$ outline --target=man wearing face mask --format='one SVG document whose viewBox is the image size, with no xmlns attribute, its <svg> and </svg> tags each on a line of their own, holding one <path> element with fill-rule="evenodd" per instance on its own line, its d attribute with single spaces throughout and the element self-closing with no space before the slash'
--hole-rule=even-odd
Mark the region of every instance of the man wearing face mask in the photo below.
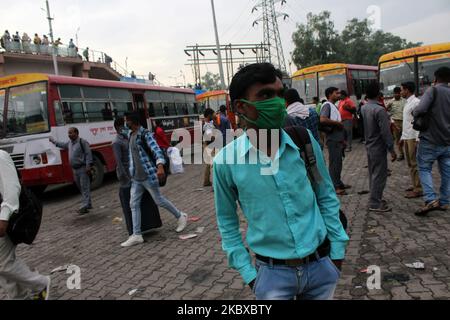
<svg viewBox="0 0 450 320">
<path fill-rule="evenodd" d="M 307 169 L 297 146 L 288 134 L 282 129 L 287 115 L 283 94 L 282 73 L 268 63 L 248 65 L 235 74 L 230 87 L 230 96 L 235 109 L 246 124 L 246 130 L 244 134 L 221 150 L 214 160 L 214 182 L 216 214 L 223 247 L 227 254 L 230 266 L 240 272 L 244 280 L 252 289 L 258 300 L 290 300 L 294 299 L 317 300 L 332 299 L 340 273 L 348 238 L 339 219 L 340 206 L 319 145 L 309 132 L 321 179 L 313 188 L 307 174 Z M 239 229 L 239 217 L 237 213 L 238 202 L 248 223 L 247 244 L 256 256 L 256 266 L 252 262 L 252 257 L 243 242 Z M 263 140 L 267 136 L 277 139 L 278 144 Z"/>
</svg>

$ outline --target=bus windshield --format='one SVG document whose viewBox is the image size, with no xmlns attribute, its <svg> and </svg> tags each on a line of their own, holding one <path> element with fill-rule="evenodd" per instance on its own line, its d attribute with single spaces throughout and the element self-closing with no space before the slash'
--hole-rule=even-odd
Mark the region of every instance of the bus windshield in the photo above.
<svg viewBox="0 0 450 320">
<path fill-rule="evenodd" d="M 347 78 L 345 73 L 345 69 L 341 69 L 343 70 L 332 71 L 319 73 L 319 91 L 320 97 L 324 97 L 325 95 L 325 90 L 330 87 L 335 87 L 339 89 L 340 90 L 348 90 L 347 85 Z"/>
<path fill-rule="evenodd" d="M 432 84 L 434 80 L 434 75 L 435 71 L 441 67 L 450 67 L 450 58 L 450 54 L 447 54 L 449 57 L 445 58 L 436 59 L 427 57 L 419 58 L 419 94 L 422 95 Z"/>
<path fill-rule="evenodd" d="M 9 91 L 9 95 L 7 107 L 6 137 L 12 137 L 33 134 L 48 132 L 49 130 L 48 114 L 47 109 L 47 82 L 40 82 L 38 83 L 30 84 L 11 88 Z"/>
<path fill-rule="evenodd" d="M 380 70 L 380 80 L 381 88 L 383 92 L 386 96 L 392 96 L 394 91 L 395 87 L 399 87 L 402 83 L 410 81 L 415 82 L 414 69 L 414 63 L 412 59 L 408 61 L 399 62 L 393 65 L 392 63 L 382 64 Z"/>
</svg>

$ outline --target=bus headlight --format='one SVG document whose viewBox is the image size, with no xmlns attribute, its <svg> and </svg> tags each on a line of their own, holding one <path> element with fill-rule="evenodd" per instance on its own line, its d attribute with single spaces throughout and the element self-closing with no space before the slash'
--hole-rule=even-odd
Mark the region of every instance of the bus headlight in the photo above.
<svg viewBox="0 0 450 320">
<path fill-rule="evenodd" d="M 32 161 L 34 165 L 48 164 L 48 158 L 46 153 L 42 153 L 42 154 L 35 155 L 31 155 Z"/>
<path fill-rule="evenodd" d="M 41 164 L 41 160 L 40 156 L 36 155 L 34 156 L 32 156 L 33 164 L 35 165 L 39 165 Z"/>
</svg>

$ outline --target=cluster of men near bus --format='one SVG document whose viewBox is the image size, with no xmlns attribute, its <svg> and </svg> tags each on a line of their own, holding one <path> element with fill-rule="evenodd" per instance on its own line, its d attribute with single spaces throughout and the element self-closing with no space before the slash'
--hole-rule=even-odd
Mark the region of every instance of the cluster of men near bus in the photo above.
<svg viewBox="0 0 450 320">
<path fill-rule="evenodd" d="M 424 197 L 425 205 L 415 213 L 422 217 L 435 210 L 447 210 L 450 202 L 450 108 L 450 68 L 443 67 L 435 72 L 435 86 L 429 89 L 420 100 L 415 95 L 415 83 L 408 82 L 395 89 L 395 99 L 384 104 L 378 83 L 368 85 L 366 98 L 357 105 L 346 94 L 333 86 L 325 90 L 327 101 L 315 106 L 305 106 L 295 88 L 286 90 L 282 83 L 282 73 L 267 62 L 243 67 L 233 78 L 230 88 L 231 102 L 240 120 L 242 134 L 219 150 L 209 150 L 215 162 L 205 170 L 204 185 L 211 186 L 210 175 L 212 170 L 217 220 L 223 247 L 227 254 L 230 266 L 238 271 L 258 299 L 332 299 L 336 287 L 349 239 L 340 218 L 340 203 L 337 195 L 344 196 L 350 187 L 341 180 L 342 166 L 346 150 L 350 153 L 354 118 L 359 116 L 364 126 L 364 139 L 367 152 L 370 187 L 368 210 L 377 214 L 393 210 L 383 198 L 383 193 L 389 173 L 388 164 L 388 152 L 392 161 L 406 159 L 411 171 L 411 187 L 406 192 L 408 198 Z M 159 184 L 165 177 L 164 165 L 168 160 L 164 154 L 169 144 L 161 127 L 157 124 L 155 132 L 151 133 L 140 126 L 139 114 L 130 113 L 123 119 L 115 119 L 117 137 L 114 143 L 114 153 L 118 164 L 117 172 L 121 188 L 129 189 L 134 233 L 121 246 L 128 247 L 142 243 L 140 202 L 145 189 L 150 193 L 157 205 L 167 209 L 177 220 L 177 232 L 184 231 L 188 217 L 161 194 Z M 79 136 L 77 128 L 70 128 L 68 142 L 51 141 L 61 148 L 67 147 L 76 182 L 81 191 L 83 203 L 79 213 L 85 215 L 92 207 L 89 188 L 89 174 L 93 164 L 89 145 Z M 298 152 L 304 150 L 284 129 L 307 127 L 315 166 L 321 178 L 316 181 L 310 180 L 308 167 Z M 211 131 L 217 129 L 223 134 L 232 129 L 226 115 L 226 108 L 222 107 L 218 117 L 212 109 L 205 110 L 204 134 L 212 137 Z M 36 291 L 48 289 L 49 279 L 37 275 L 21 265 L 15 279 L 24 279 L 21 285 Z M 243 242 L 239 228 L 238 203 L 248 223 L 247 244 Z M 436 160 L 439 164 L 441 179 L 440 196 L 433 188 L 432 167 Z M 278 130 L 278 146 L 262 141 L 262 135 L 250 133 Z M 413 129 L 412 121 L 427 114 L 428 129 L 418 132 Z M 0 244 L 0 280 L 9 277 L 2 272 L 6 265 L 4 261 L 12 258 L 2 253 Z M 261 170 L 276 161 L 281 165 L 271 174 L 261 174 Z M 1 220 L 6 221 L 15 206 L 2 207 Z M 10 296 L 19 297 L 18 292 L 2 283 Z M 326 145 L 329 154 L 328 169 L 325 165 L 323 150 Z M 228 153 L 240 161 L 226 161 Z M 248 162 L 254 155 L 259 161 L 255 164 Z M 207 150 L 212 143 L 209 139 L 204 144 Z M 394 146 L 399 148 L 399 158 Z"/>
</svg>

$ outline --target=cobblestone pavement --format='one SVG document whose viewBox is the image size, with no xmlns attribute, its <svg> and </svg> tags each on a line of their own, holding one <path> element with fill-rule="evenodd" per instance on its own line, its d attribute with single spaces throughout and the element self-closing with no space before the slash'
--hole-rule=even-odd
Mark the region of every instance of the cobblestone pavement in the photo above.
<svg viewBox="0 0 450 320">
<path fill-rule="evenodd" d="M 181 209 L 194 216 L 201 217 L 199 221 L 190 223 L 185 233 L 193 232 L 199 227 L 205 227 L 205 231 L 194 239 L 182 241 L 174 231 L 177 223 L 168 212 L 161 208 L 163 227 L 145 237 L 147 243 L 126 249 L 119 246 L 127 237 L 124 226 L 113 222 L 114 218 L 122 216 L 118 195 L 118 186 L 113 177 L 108 178 L 104 187 L 93 192 L 94 211 L 86 217 L 77 217 L 75 211 L 78 207 L 79 196 L 73 186 L 46 192 L 44 218 L 40 233 L 33 247 L 20 246 L 16 253 L 32 267 L 45 274 L 62 265 L 73 264 L 81 267 L 81 290 L 69 290 L 66 285 L 69 275 L 63 271 L 52 274 L 52 299 L 222 299 L 226 300 L 243 299 L 253 299 L 251 291 L 243 283 L 238 273 L 228 268 L 226 256 L 221 249 L 220 236 L 216 227 L 212 188 L 201 188 L 203 166 L 187 166 L 185 174 L 171 177 L 162 192 Z M 355 144 L 354 151 L 346 157 L 343 175 L 343 181 L 354 186 L 349 195 L 342 198 L 342 205 L 349 218 L 351 239 L 341 279 L 335 295 L 335 299 L 448 299 L 450 295 L 450 212 L 433 213 L 427 218 L 418 219 L 412 212 L 421 204 L 421 200 L 407 200 L 403 198 L 403 190 L 409 187 L 409 177 L 405 162 L 397 162 L 391 165 L 393 172 L 385 192 L 385 198 L 394 208 L 394 212 L 383 214 L 367 213 L 368 195 L 359 196 L 356 192 L 369 189 L 364 146 Z M 369 275 L 360 272 L 373 264 L 381 267 L 382 290 L 367 290 L 366 283 Z M 426 270 L 408 269 L 405 264 L 417 261 L 425 262 Z M 386 276 L 409 277 L 408 281 L 387 281 Z M 131 289 L 139 289 L 133 296 L 128 295 Z M 6 297 L 0 288 L 0 300 Z"/>
</svg>

